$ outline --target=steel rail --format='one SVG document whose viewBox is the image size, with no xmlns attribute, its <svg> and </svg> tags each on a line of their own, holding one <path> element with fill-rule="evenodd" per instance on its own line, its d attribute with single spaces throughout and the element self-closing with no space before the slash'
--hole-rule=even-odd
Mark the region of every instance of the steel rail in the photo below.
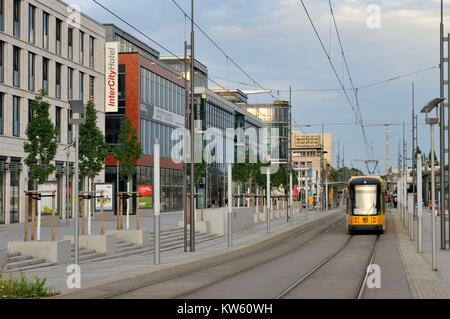
<svg viewBox="0 0 450 319">
<path fill-rule="evenodd" d="M 134 291 L 152 286 L 163 282 L 168 281 L 175 279 L 201 271 L 234 261 L 242 257 L 238 256 L 228 260 L 219 262 L 209 265 L 177 274 L 173 276 L 168 277 L 152 281 L 138 286 L 123 290 L 100 297 L 97 299 L 108 299 L 129 293 Z M 323 218 L 316 222 L 294 234 L 285 239 L 273 244 L 246 255 L 246 257 L 252 256 L 262 252 L 265 250 L 274 248 L 283 244 L 307 232 L 312 230 L 328 221 L 324 218 Z"/>
</svg>

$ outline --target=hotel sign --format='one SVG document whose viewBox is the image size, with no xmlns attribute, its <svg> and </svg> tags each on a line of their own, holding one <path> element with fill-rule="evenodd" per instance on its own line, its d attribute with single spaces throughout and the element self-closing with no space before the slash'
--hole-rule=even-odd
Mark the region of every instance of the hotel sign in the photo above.
<svg viewBox="0 0 450 319">
<path fill-rule="evenodd" d="M 106 57 L 105 88 L 105 112 L 118 112 L 118 49 L 119 47 L 118 42 L 106 42 Z"/>
</svg>

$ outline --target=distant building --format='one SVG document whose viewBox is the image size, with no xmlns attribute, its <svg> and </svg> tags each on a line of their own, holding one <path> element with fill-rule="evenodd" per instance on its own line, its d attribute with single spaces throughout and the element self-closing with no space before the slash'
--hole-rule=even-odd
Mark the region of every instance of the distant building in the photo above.
<svg viewBox="0 0 450 319">
<path fill-rule="evenodd" d="M 308 180 L 309 196 L 313 196 L 316 200 L 318 192 L 320 195 L 320 190 L 317 189 L 317 184 L 320 184 L 321 180 L 321 154 L 323 150 L 323 168 L 325 176 L 323 182 L 327 179 L 329 180 L 329 176 L 332 162 L 332 136 L 330 133 L 318 134 L 306 134 L 299 131 L 292 131 L 291 139 L 292 167 L 297 173 L 298 180 L 301 188 L 304 189 L 306 184 L 306 180 Z"/>
<path fill-rule="evenodd" d="M 57 187 L 56 213 L 58 217 L 63 219 L 72 217 L 70 202 L 75 199 L 64 200 L 66 193 L 71 194 L 74 154 L 72 128 L 68 121 L 71 116 L 68 100 L 93 100 L 96 105 L 99 129 L 104 132 L 105 31 L 102 25 L 82 13 L 75 12 L 64 2 L 57 0 L 0 0 L 0 7 L 0 224 L 25 222 L 25 191 L 34 189 L 34 184 L 29 169 L 23 162 L 27 155 L 22 148 L 27 139 L 26 128 L 31 118 L 30 104 L 40 89 L 44 89 L 49 93 L 45 99 L 50 105 L 49 113 L 54 124 L 59 130 L 57 137 L 58 148 L 55 159 L 56 171 L 49 179 Z M 69 172 L 69 190 L 66 190 L 66 167 Z M 102 182 L 104 177 L 102 172 L 95 181 Z M 67 159 L 67 147 L 71 153 Z"/>
</svg>

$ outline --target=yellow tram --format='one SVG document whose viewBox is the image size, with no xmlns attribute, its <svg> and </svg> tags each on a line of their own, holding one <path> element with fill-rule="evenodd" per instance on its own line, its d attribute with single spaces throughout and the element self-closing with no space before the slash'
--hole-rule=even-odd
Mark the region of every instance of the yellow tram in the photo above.
<svg viewBox="0 0 450 319">
<path fill-rule="evenodd" d="M 385 210 L 385 182 L 378 176 L 358 176 L 354 177 L 351 177 L 348 182 L 347 209 L 347 217 L 346 230 L 351 233 L 354 231 L 377 231 L 382 232 L 386 229 Z"/>
</svg>

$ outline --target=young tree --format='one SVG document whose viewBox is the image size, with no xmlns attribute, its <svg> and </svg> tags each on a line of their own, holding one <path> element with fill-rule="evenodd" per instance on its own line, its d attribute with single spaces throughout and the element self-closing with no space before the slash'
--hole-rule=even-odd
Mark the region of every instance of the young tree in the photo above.
<svg viewBox="0 0 450 319">
<path fill-rule="evenodd" d="M 97 125 L 97 113 L 93 102 L 89 101 L 87 104 L 85 113 L 86 123 L 81 125 L 79 129 L 79 167 L 81 176 L 88 177 L 91 191 L 93 189 L 94 179 L 103 168 L 105 164 L 106 158 L 109 151 L 109 144 L 107 143 L 103 134 Z"/>
<path fill-rule="evenodd" d="M 133 187 L 132 182 L 135 171 L 135 166 L 142 153 L 141 145 L 138 140 L 137 132 L 136 128 L 132 126 L 131 121 L 128 116 L 126 116 L 120 127 L 119 144 L 115 146 L 114 152 L 114 156 L 115 160 L 119 162 L 120 170 L 120 179 L 123 180 L 126 178 L 128 183 L 128 190 L 132 192 Z M 128 206 L 131 211 L 130 204 Z"/>
<path fill-rule="evenodd" d="M 31 107 L 32 115 L 31 120 L 28 124 L 26 130 L 28 141 L 24 143 L 24 151 L 29 154 L 24 161 L 27 166 L 31 168 L 32 172 L 32 176 L 35 182 L 35 188 L 39 184 L 45 183 L 50 175 L 54 172 L 56 166 L 50 163 L 55 157 L 57 150 L 57 146 L 56 137 L 58 133 L 58 129 L 53 124 L 49 115 L 49 103 L 43 99 L 47 94 L 45 90 L 40 90 L 39 93 L 31 103 Z"/>
</svg>

